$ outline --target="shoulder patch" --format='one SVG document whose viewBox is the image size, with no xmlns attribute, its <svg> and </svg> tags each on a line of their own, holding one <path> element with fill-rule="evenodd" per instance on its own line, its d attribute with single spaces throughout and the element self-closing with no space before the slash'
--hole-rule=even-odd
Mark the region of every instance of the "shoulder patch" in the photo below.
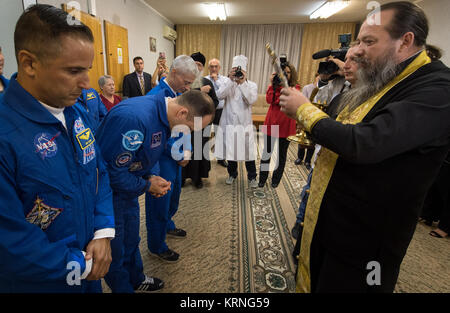
<svg viewBox="0 0 450 313">
<path fill-rule="evenodd" d="M 92 93 L 87 93 L 87 94 L 86 98 L 87 96 L 87 101 L 91 100 L 96 98 L 96 97 L 95 93 L 91 92 Z"/>
<path fill-rule="evenodd" d="M 44 203 L 43 200 L 38 197 L 35 201 L 33 209 L 30 211 L 26 217 L 26 220 L 30 223 L 35 225 L 39 227 L 43 230 L 46 230 L 56 218 L 63 210 L 59 208 L 54 208 Z"/>
<path fill-rule="evenodd" d="M 118 155 L 115 162 L 118 167 L 123 167 L 130 163 L 132 158 L 132 154 L 129 152 L 125 152 L 119 155 Z"/>
<path fill-rule="evenodd" d="M 95 142 L 95 139 L 93 134 L 90 128 L 88 128 L 76 135 L 76 137 L 78 142 L 82 150 L 84 150 L 89 147 L 89 146 Z"/>
<path fill-rule="evenodd" d="M 152 135 L 151 148 L 155 148 L 161 145 L 162 137 L 162 133 L 161 131 L 153 134 Z"/>
<path fill-rule="evenodd" d="M 122 144 L 125 149 L 129 151 L 137 151 L 144 141 L 144 136 L 141 131 L 135 130 L 131 130 L 124 134 L 123 135 Z"/>
</svg>

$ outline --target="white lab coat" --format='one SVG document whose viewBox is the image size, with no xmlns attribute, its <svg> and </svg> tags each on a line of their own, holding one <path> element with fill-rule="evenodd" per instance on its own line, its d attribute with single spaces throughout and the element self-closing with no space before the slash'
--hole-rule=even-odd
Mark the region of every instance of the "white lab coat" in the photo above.
<svg viewBox="0 0 450 313">
<path fill-rule="evenodd" d="M 215 154 L 217 158 L 233 161 L 249 161 L 256 160 L 256 154 L 255 135 L 252 118 L 252 104 L 256 102 L 258 96 L 256 83 L 247 80 L 247 81 L 239 85 L 233 81 L 227 78 L 216 93 L 219 99 L 226 99 L 219 125 L 221 129 L 216 133 Z"/>
</svg>

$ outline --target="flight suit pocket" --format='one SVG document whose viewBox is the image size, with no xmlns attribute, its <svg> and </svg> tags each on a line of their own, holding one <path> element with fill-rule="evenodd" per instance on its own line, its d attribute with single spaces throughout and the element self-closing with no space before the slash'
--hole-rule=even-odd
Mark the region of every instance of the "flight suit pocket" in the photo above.
<svg viewBox="0 0 450 313">
<path fill-rule="evenodd" d="M 45 190 L 47 191 L 38 193 L 31 209 L 26 216 L 26 220 L 32 224 L 38 226 L 41 230 L 45 232 L 50 242 L 56 242 L 62 240 L 67 240 L 76 234 L 76 228 L 77 220 L 74 215 L 71 205 L 71 196 L 62 194 L 59 190 Z"/>
</svg>

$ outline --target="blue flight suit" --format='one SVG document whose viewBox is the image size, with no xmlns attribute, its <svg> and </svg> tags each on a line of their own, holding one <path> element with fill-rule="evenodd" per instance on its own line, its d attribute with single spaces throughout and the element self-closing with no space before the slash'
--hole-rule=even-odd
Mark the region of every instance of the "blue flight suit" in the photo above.
<svg viewBox="0 0 450 313">
<path fill-rule="evenodd" d="M 131 98 L 112 108 L 99 127 L 96 136 L 105 159 L 110 176 L 111 186 L 113 190 L 113 199 L 116 224 L 116 237 L 111 241 L 113 262 L 105 279 L 113 292 L 132 293 L 145 279 L 139 247 L 139 210 L 138 197 L 151 188 L 149 178 L 151 169 L 163 153 L 167 138 L 171 136 L 167 113 L 165 97 L 157 95 Z"/>
<path fill-rule="evenodd" d="M 164 253 L 168 248 L 165 242 L 167 232 L 176 228 L 172 218 L 178 210 L 181 190 L 182 167 L 177 163 L 184 159 L 184 150 L 191 150 L 191 135 L 190 134 L 182 134 L 170 138 L 167 143 L 166 148 L 157 165 L 152 170 L 152 174 L 163 178 L 171 182 L 171 190 L 164 196 L 159 198 L 155 197 L 149 193 L 146 193 L 146 221 L 148 244 L 149 251 L 156 254 Z"/>
<path fill-rule="evenodd" d="M 91 120 L 90 123 L 92 125 L 94 133 L 95 133 L 98 127 L 108 112 L 99 95 L 95 89 L 91 88 L 92 89 L 83 89 L 81 96 L 77 100 L 76 104 L 86 110 Z"/>
<path fill-rule="evenodd" d="M 168 250 L 165 240 L 167 231 L 175 229 L 175 225 L 171 219 L 178 209 L 179 199 L 181 192 L 181 166 L 171 157 L 170 149 L 162 155 L 158 163 L 152 170 L 152 174 L 159 176 L 171 182 L 171 190 L 164 197 L 158 198 L 153 197 L 150 193 L 146 192 L 146 199 L 145 203 L 146 213 L 147 245 L 150 252 L 157 254 L 163 253 Z M 164 96 L 174 98 L 182 93 L 175 93 L 167 83 L 165 78 L 146 95 L 161 94 L 162 91 Z"/>
<path fill-rule="evenodd" d="M 74 106 L 65 108 L 64 113 L 67 128 L 46 109 L 17 82 L 14 74 L 7 90 L 0 101 L 0 286 L 0 293 L 9 292 L 17 293 L 30 292 L 36 293 L 49 292 L 101 292 L 101 281 L 90 282 L 82 280 L 74 284 L 69 282 L 74 269 L 79 265 L 79 274 L 84 272 L 86 264 L 82 253 L 93 238 L 96 231 L 114 227 L 114 218 L 112 204 L 112 194 L 105 164 L 100 154 L 91 130 L 87 113 Z"/>
</svg>

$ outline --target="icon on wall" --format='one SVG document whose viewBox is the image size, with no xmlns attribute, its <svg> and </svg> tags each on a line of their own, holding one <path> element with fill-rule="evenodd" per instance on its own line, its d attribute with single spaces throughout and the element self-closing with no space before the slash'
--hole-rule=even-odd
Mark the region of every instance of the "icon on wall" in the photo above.
<svg viewBox="0 0 450 313">
<path fill-rule="evenodd" d="M 150 51 L 152 52 L 156 52 L 156 38 L 150 37 Z"/>
</svg>

